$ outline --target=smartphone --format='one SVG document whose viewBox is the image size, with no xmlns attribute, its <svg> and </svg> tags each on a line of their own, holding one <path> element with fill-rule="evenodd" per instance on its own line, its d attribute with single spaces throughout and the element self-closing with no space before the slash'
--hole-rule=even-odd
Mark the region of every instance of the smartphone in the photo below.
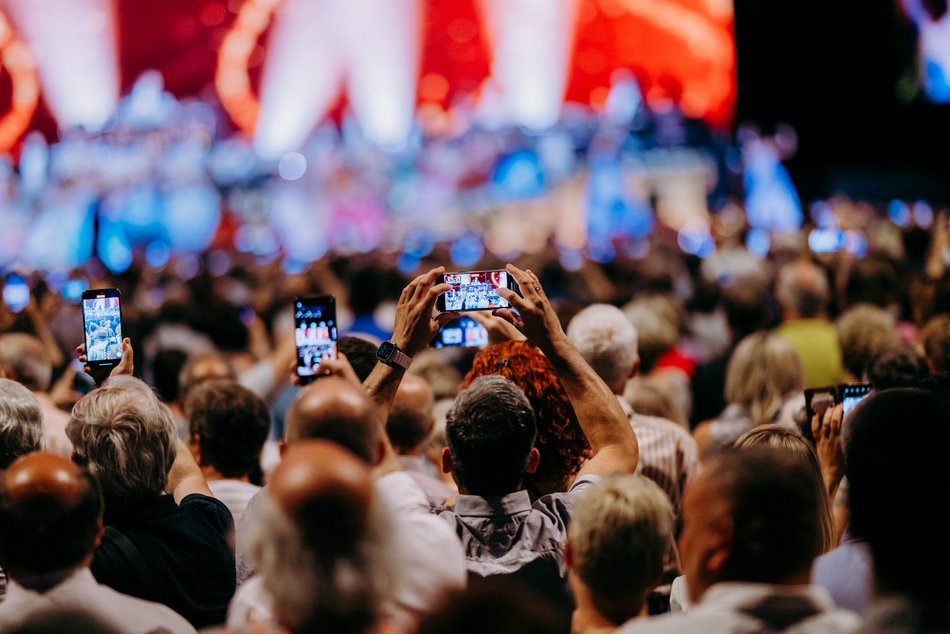
<svg viewBox="0 0 950 634">
<path fill-rule="evenodd" d="M 437 298 L 437 309 L 441 312 L 457 311 L 492 310 L 499 308 L 509 308 L 510 304 L 498 294 L 497 288 L 504 288 L 518 292 L 518 285 L 506 270 L 496 270 L 447 273 L 438 277 L 437 284 L 446 283 L 453 287 Z"/>
<path fill-rule="evenodd" d="M 297 372 L 301 385 L 309 384 L 318 376 L 317 371 L 322 360 L 328 358 L 335 358 L 337 354 L 337 329 L 335 303 L 335 297 L 328 296 L 296 297 L 294 305 L 295 331 L 295 339 L 297 350 Z"/>
<path fill-rule="evenodd" d="M 804 390 L 807 418 L 807 423 L 809 427 L 812 419 L 816 414 L 819 418 L 823 417 L 826 410 L 836 405 L 838 401 L 838 386 L 823 386 L 825 387 L 812 388 Z"/>
<path fill-rule="evenodd" d="M 14 313 L 20 313 L 29 305 L 30 299 L 30 288 L 25 278 L 21 275 L 17 273 L 11 272 L 6 276 L 3 291 L 3 300 L 7 307 Z"/>
<path fill-rule="evenodd" d="M 84 326 L 87 365 L 94 368 L 115 367 L 122 358 L 122 323 L 120 291 L 116 288 L 107 288 L 82 291 L 81 298 Z"/>
<path fill-rule="evenodd" d="M 88 281 L 82 278 L 66 279 L 61 288 L 61 296 L 66 300 L 72 302 L 80 301 L 83 292 L 88 289 Z"/>
<path fill-rule="evenodd" d="M 445 323 L 431 343 L 431 346 L 436 348 L 451 347 L 482 348 L 488 345 L 488 330 L 470 317 L 463 316 Z"/>
<path fill-rule="evenodd" d="M 840 386 L 840 401 L 843 405 L 842 410 L 845 415 L 856 407 L 858 403 L 868 395 L 872 388 L 870 384 L 844 384 Z"/>
</svg>

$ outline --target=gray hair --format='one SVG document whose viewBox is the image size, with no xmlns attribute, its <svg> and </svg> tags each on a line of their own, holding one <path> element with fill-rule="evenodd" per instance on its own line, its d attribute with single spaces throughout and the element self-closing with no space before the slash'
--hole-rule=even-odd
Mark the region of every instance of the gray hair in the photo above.
<svg viewBox="0 0 950 634">
<path fill-rule="evenodd" d="M 397 569 L 388 509 L 378 497 L 373 499 L 367 531 L 351 550 L 320 553 L 308 545 L 298 526 L 273 499 L 264 496 L 256 511 L 246 542 L 257 565 L 256 570 L 273 602 L 274 613 L 280 624 L 294 631 L 305 631 L 321 618 L 347 624 L 373 625 L 380 615 L 384 601 L 391 598 Z M 357 627 L 347 631 L 359 631 L 366 628 Z"/>
<path fill-rule="evenodd" d="M 0 469 L 6 469 L 17 457 L 43 449 L 43 417 L 41 408 L 37 399 L 27 388 L 15 381 L 8 379 L 0 379 Z"/>
<path fill-rule="evenodd" d="M 0 336 L 0 367 L 5 368 L 13 373 L 17 381 L 32 391 L 44 392 L 49 390 L 52 378 L 52 363 L 46 349 L 37 337 L 23 333 L 10 333 Z"/>
<path fill-rule="evenodd" d="M 842 353 L 842 360 L 846 369 L 858 380 L 862 379 L 867 366 L 873 358 L 886 349 L 898 346 L 900 342 L 895 319 L 884 309 L 868 304 L 859 304 L 850 308 L 839 316 L 835 324 Z"/>
<path fill-rule="evenodd" d="M 589 590 L 599 612 L 618 625 L 635 615 L 664 567 L 666 556 L 672 544 L 674 523 L 673 508 L 666 494 L 652 481 L 644 476 L 627 474 L 607 477 L 592 487 L 577 502 L 571 517 L 569 536 L 573 568 Z"/>
<path fill-rule="evenodd" d="M 811 262 L 800 260 L 785 265 L 780 270 L 777 277 L 775 296 L 779 303 L 786 309 L 795 311 L 799 316 L 807 318 L 816 316 L 824 310 L 829 299 L 829 286 L 827 278 L 823 270 Z"/>
<path fill-rule="evenodd" d="M 104 386 L 92 391 L 76 403 L 65 431 L 74 448 L 74 454 L 100 479 L 105 499 L 124 500 L 160 495 L 164 491 L 168 474 L 175 459 L 177 450 L 177 432 L 171 413 L 152 390 L 141 380 L 126 375 L 110 379 Z"/>
<path fill-rule="evenodd" d="M 727 403 L 743 405 L 755 423 L 774 422 L 787 399 L 794 393 L 803 390 L 804 379 L 801 361 L 794 347 L 781 336 L 764 331 L 760 331 L 743 338 L 734 351 L 727 367 L 725 385 L 725 398 Z"/>
<path fill-rule="evenodd" d="M 620 309 L 608 304 L 594 304 L 579 312 L 568 324 L 567 335 L 587 362 L 612 390 L 616 391 L 622 388 L 630 374 L 638 355 L 637 344 L 637 330 Z"/>
</svg>

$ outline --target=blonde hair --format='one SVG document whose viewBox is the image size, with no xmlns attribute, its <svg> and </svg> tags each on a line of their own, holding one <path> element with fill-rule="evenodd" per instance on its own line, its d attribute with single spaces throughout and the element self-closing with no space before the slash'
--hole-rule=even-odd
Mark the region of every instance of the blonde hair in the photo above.
<svg viewBox="0 0 950 634">
<path fill-rule="evenodd" d="M 773 422 L 791 394 L 802 390 L 804 382 L 801 362 L 794 347 L 780 336 L 761 330 L 742 339 L 730 358 L 727 368 L 724 395 L 727 403 L 742 405 L 755 423 Z"/>
<path fill-rule="evenodd" d="M 815 476 L 815 485 L 820 491 L 820 519 L 822 538 L 822 553 L 828 552 L 837 546 L 838 538 L 831 502 L 826 490 L 818 456 L 814 446 L 797 429 L 781 424 L 763 424 L 752 428 L 741 435 L 734 443 L 735 448 L 744 449 L 757 446 L 766 446 L 780 449 L 797 458 L 810 467 Z"/>
</svg>

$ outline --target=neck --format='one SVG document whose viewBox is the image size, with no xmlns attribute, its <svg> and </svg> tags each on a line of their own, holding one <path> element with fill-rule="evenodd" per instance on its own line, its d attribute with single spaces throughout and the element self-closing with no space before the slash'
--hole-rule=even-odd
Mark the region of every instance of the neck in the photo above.
<svg viewBox="0 0 950 634">
<path fill-rule="evenodd" d="M 206 481 L 219 480 L 232 480 L 244 482 L 250 482 L 249 476 L 245 474 L 241 476 L 233 477 L 228 477 L 224 475 L 214 467 L 209 465 L 204 465 L 200 467 Z"/>
<path fill-rule="evenodd" d="M 615 631 L 621 623 L 615 623 L 603 615 L 596 607 L 585 584 L 571 570 L 570 577 L 574 591 L 574 595 L 576 606 L 572 614 L 571 629 L 571 634 L 607 634 Z"/>
<path fill-rule="evenodd" d="M 35 573 L 27 571 L 18 571 L 8 570 L 9 575 L 16 583 L 25 588 L 40 593 L 44 593 L 61 583 L 76 572 L 89 567 L 92 557 L 90 555 L 79 564 L 72 567 L 44 573 Z"/>
</svg>

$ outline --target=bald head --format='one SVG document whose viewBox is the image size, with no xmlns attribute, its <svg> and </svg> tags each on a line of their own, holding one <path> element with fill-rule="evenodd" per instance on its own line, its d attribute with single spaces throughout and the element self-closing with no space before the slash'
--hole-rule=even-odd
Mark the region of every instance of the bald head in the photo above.
<svg viewBox="0 0 950 634">
<path fill-rule="evenodd" d="M 305 439 L 321 439 L 333 441 L 350 451 L 370 465 L 375 465 L 381 457 L 380 449 L 381 433 L 376 417 L 375 407 L 362 388 L 337 377 L 326 377 L 312 383 L 302 390 L 291 406 L 286 417 L 285 440 L 289 445 Z"/>
<path fill-rule="evenodd" d="M 100 528 L 103 503 L 98 484 L 87 471 L 71 462 L 49 453 L 37 452 L 18 459 L 0 476 L 0 554 L 8 571 L 19 581 L 28 584 L 32 577 L 54 573 L 67 573 L 84 562 L 95 547 Z"/>
<path fill-rule="evenodd" d="M 271 497 L 284 512 L 297 524 L 309 545 L 319 552 L 340 552 L 351 548 L 366 533 L 373 499 L 374 484 L 369 465 L 335 443 L 323 440 L 298 440 L 287 452 L 272 476 L 269 487 Z"/>
<path fill-rule="evenodd" d="M 829 297 L 829 288 L 827 276 L 823 270 L 812 262 L 805 260 L 798 260 L 784 266 L 779 273 L 776 285 L 776 297 L 786 315 L 786 318 L 809 318 L 819 316 L 825 310 Z"/>
<path fill-rule="evenodd" d="M 420 377 L 412 375 L 406 375 L 400 384 L 387 422 L 386 431 L 396 451 L 400 454 L 409 454 L 417 451 L 430 435 L 434 426 L 434 394 L 428 383 Z"/>
<path fill-rule="evenodd" d="M 39 392 L 45 392 L 50 388 L 52 373 L 52 363 L 43 344 L 37 337 L 22 333 L 11 333 L 0 336 L 0 368 L 3 368 L 6 377 L 17 381 L 32 391 Z"/>
</svg>

